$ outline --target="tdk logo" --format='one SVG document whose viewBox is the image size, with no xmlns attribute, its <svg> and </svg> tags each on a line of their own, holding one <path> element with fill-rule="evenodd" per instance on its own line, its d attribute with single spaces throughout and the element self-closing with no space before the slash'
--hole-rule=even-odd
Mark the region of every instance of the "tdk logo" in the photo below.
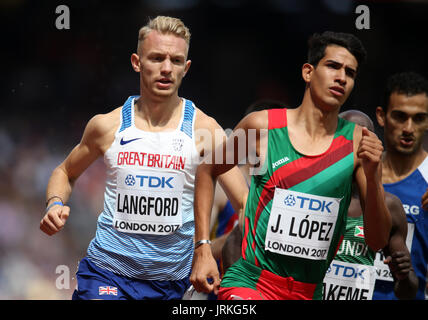
<svg viewBox="0 0 428 320">
<path fill-rule="evenodd" d="M 341 264 L 332 263 L 329 268 L 327 272 L 328 273 L 332 272 L 333 274 L 337 276 L 337 275 L 341 276 L 345 278 L 359 278 L 363 280 L 365 279 L 363 274 L 366 269 L 360 269 L 349 266 L 339 265 Z"/>
<path fill-rule="evenodd" d="M 130 174 L 126 176 L 125 180 L 125 184 L 129 186 L 134 186 L 136 181 L 135 180 L 134 176 Z"/>
<path fill-rule="evenodd" d="M 290 194 L 291 195 L 287 195 L 287 196 L 284 200 L 285 205 L 288 206 L 294 206 L 296 203 L 295 197 L 294 196 Z"/>
<path fill-rule="evenodd" d="M 168 178 L 164 177 L 150 176 L 145 176 L 137 175 L 136 178 L 139 179 L 139 186 L 142 187 L 144 186 L 152 188 L 173 188 L 173 185 L 171 185 L 171 181 L 175 178 L 174 177 L 170 177 Z"/>
<path fill-rule="evenodd" d="M 332 201 L 328 201 L 308 198 L 309 197 L 295 196 L 294 198 L 294 196 L 290 194 L 284 199 L 284 202 L 286 206 L 294 206 L 296 205 L 301 209 L 309 210 L 314 211 L 318 211 L 331 213 L 330 206 L 333 202 Z"/>
</svg>

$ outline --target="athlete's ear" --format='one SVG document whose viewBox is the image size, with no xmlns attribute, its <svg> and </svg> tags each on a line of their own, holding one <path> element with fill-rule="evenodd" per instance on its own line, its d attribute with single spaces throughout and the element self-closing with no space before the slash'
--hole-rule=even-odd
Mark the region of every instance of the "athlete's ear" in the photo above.
<svg viewBox="0 0 428 320">
<path fill-rule="evenodd" d="M 185 65 L 186 63 L 184 72 L 183 77 L 187 74 L 187 73 L 189 69 L 191 64 L 191 60 L 187 60 L 185 63 Z"/>
<path fill-rule="evenodd" d="M 133 53 L 131 56 L 131 63 L 134 70 L 134 71 L 139 72 L 142 70 L 139 57 L 136 53 Z"/>
<path fill-rule="evenodd" d="M 376 109 L 376 117 L 378 124 L 382 127 L 384 127 L 385 123 L 385 116 L 386 116 L 384 111 L 382 107 L 378 106 Z"/>
<path fill-rule="evenodd" d="M 306 63 L 302 66 L 302 76 L 303 80 L 307 83 L 309 83 L 311 79 L 313 73 L 314 67 L 312 64 Z"/>
</svg>

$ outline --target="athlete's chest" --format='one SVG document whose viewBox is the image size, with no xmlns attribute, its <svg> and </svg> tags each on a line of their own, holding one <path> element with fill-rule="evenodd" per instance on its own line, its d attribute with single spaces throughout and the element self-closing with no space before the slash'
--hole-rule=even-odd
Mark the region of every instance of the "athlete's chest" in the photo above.
<svg viewBox="0 0 428 320">
<path fill-rule="evenodd" d="M 105 155 L 106 162 L 110 167 L 121 168 L 148 168 L 174 170 L 183 170 L 187 167 L 191 166 L 195 155 L 194 141 L 180 131 L 175 132 L 161 133 L 143 133 L 136 130 L 126 130 L 122 133 L 117 135 L 114 142 Z"/>
</svg>

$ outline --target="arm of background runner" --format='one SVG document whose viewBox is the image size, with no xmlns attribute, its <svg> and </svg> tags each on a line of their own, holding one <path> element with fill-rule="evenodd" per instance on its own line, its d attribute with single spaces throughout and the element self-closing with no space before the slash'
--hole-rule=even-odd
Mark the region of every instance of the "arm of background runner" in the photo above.
<svg viewBox="0 0 428 320">
<path fill-rule="evenodd" d="M 107 115 L 97 115 L 88 122 L 80 142 L 60 165 L 54 169 L 49 180 L 46 191 L 46 199 L 49 200 L 48 206 L 54 202 L 62 200 L 63 204 L 67 203 L 72 191 L 74 183 L 77 179 L 103 152 L 103 146 L 111 144 L 113 135 L 109 136 L 105 134 L 111 130 L 111 126 L 106 125 L 108 122 Z M 67 206 L 53 205 L 45 214 L 40 223 L 40 229 L 48 235 L 53 235 L 62 229 L 69 215 L 70 208 Z"/>
<path fill-rule="evenodd" d="M 424 210 L 428 210 L 428 187 L 426 191 L 423 195 L 421 201 L 422 207 Z"/>
<path fill-rule="evenodd" d="M 382 167 L 381 159 L 383 150 L 382 143 L 373 132 L 370 132 L 367 128 L 356 125 L 354 141 L 358 144 L 355 178 L 359 188 L 361 205 L 363 210 L 365 239 L 370 248 L 375 251 L 385 247 L 387 245 L 391 228 L 391 216 L 385 202 L 384 188 L 381 181 Z"/>
<path fill-rule="evenodd" d="M 238 158 L 239 152 L 239 148 L 238 141 L 244 141 L 248 146 L 246 136 L 235 139 L 237 136 L 233 136 L 225 141 L 221 141 L 217 145 L 213 141 L 212 148 L 213 152 L 209 152 L 204 161 L 199 165 L 196 173 L 195 184 L 194 212 L 195 216 L 195 242 L 204 239 L 209 239 L 209 233 L 210 215 L 213 202 L 213 196 L 215 187 L 215 183 L 218 177 L 222 181 L 222 185 L 234 208 L 245 206 L 244 202 L 246 195 L 242 196 L 243 185 L 248 190 L 245 180 L 242 174 L 236 166 L 241 159 Z M 190 280 L 195 288 L 198 292 L 212 292 L 217 293 L 219 285 L 219 275 L 217 265 L 212 255 L 211 250 L 208 245 L 204 244 L 195 249 L 194 255 L 192 272 Z M 234 130 L 238 134 L 245 134 L 249 127 L 257 129 L 257 118 L 250 114 L 241 121 Z M 234 183 L 233 175 L 225 175 L 220 178 L 219 176 L 228 172 L 231 168 L 241 175 L 239 179 L 244 179 L 238 184 Z M 212 121 L 201 121 L 205 124 L 204 128 L 216 129 L 218 125 Z M 216 163 L 215 159 L 218 154 L 223 155 Z M 214 282 L 210 284 L 206 278 L 213 278 Z M 235 155 L 231 159 L 226 157 L 231 154 Z M 246 157 L 247 151 L 242 155 Z M 227 177 L 232 178 L 229 182 Z"/>
<path fill-rule="evenodd" d="M 220 226 L 218 224 L 220 219 L 219 215 L 222 210 L 226 207 L 228 203 L 228 199 L 220 183 L 216 184 L 213 206 L 211 212 L 210 226 L 211 244 L 211 248 L 214 258 L 218 261 L 221 257 L 222 253 L 222 249 L 227 238 L 230 233 L 223 234 L 219 236 L 215 236 L 217 231 L 216 228 Z M 239 217 L 239 212 L 237 214 Z"/>
<path fill-rule="evenodd" d="M 227 239 L 226 239 L 222 249 L 222 262 L 224 274 L 228 268 L 236 262 L 241 256 L 242 234 L 242 232 L 238 226 L 235 226 L 231 232 L 228 235 Z"/>
<path fill-rule="evenodd" d="M 402 203 L 398 197 L 387 192 L 385 194 L 386 202 L 392 217 L 392 223 L 391 234 L 388 245 L 383 250 L 386 258 L 383 262 L 387 263 L 394 279 L 394 292 L 397 298 L 402 299 L 413 299 L 417 293 L 418 287 L 418 279 L 412 266 L 410 253 L 406 245 L 407 229 L 407 222 L 406 215 L 403 208 Z"/>
</svg>

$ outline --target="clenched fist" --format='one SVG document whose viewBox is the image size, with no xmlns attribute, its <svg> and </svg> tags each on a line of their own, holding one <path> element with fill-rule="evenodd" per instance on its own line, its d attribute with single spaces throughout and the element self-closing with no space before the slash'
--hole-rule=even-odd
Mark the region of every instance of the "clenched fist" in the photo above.
<svg viewBox="0 0 428 320">
<path fill-rule="evenodd" d="M 68 217 L 70 211 L 70 207 L 66 206 L 62 206 L 58 204 L 53 206 L 48 210 L 43 218 L 40 223 L 40 229 L 44 232 L 50 236 L 58 232 L 63 228 Z"/>
<path fill-rule="evenodd" d="M 357 152 L 357 156 L 362 160 L 362 164 L 364 172 L 367 178 L 371 178 L 376 177 L 380 178 L 382 173 L 381 170 L 381 165 L 382 153 L 384 149 L 381 141 L 375 134 L 364 127 L 362 129 L 362 136 Z"/>
</svg>

